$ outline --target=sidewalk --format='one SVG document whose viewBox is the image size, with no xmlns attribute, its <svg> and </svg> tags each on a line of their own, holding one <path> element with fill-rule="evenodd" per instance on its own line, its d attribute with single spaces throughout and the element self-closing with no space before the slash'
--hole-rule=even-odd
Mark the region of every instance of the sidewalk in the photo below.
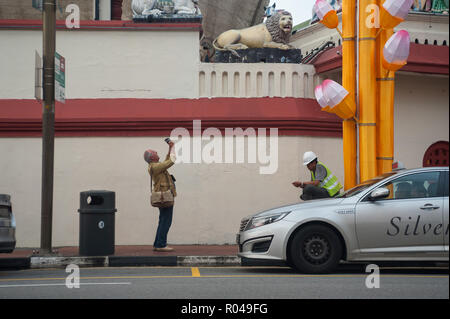
<svg viewBox="0 0 450 319">
<path fill-rule="evenodd" d="M 12 254 L 0 254 L 0 269 L 17 269 L 63 267 L 72 264 L 87 267 L 95 266 L 104 267 L 137 266 L 228 266 L 284 266 L 283 262 L 264 261 L 241 258 L 237 256 L 238 250 L 238 245 L 169 245 L 175 250 L 171 252 L 154 252 L 152 246 L 136 245 L 124 245 L 122 246 L 115 246 L 115 251 L 114 255 L 108 256 L 79 256 L 79 250 L 77 246 L 69 247 L 57 247 L 52 249 L 57 253 L 51 256 L 41 256 L 32 252 L 38 248 L 17 248 Z"/>
<path fill-rule="evenodd" d="M 170 245 L 168 246 L 174 248 L 174 252 L 157 252 L 153 251 L 153 246 L 149 245 L 115 245 L 115 252 L 113 256 L 188 256 L 192 255 L 199 256 L 218 256 L 225 255 L 229 256 L 233 255 L 236 256 L 238 252 L 238 245 Z M 16 248 L 12 254 L 0 254 L 0 258 L 33 257 L 33 250 L 39 250 L 39 248 Z M 57 247 L 52 250 L 56 250 L 58 255 L 66 257 L 74 257 L 79 256 L 79 250 L 78 246 L 74 246 L 70 247 Z"/>
</svg>

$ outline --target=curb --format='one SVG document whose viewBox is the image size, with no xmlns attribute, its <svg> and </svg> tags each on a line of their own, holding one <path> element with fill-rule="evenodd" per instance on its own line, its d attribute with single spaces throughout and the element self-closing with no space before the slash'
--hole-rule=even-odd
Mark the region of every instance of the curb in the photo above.
<svg viewBox="0 0 450 319">
<path fill-rule="evenodd" d="M 274 264 L 269 261 L 253 260 L 236 256 L 91 256 L 87 257 L 83 256 L 79 257 L 43 256 L 38 256 L 34 257 L 14 258 L 0 258 L 0 270 L 13 269 L 32 269 L 55 268 L 64 268 L 71 264 L 77 265 L 81 267 L 120 267 L 143 266 L 189 266 L 193 267 L 200 266 L 258 266 L 265 265 L 270 266 Z"/>
<path fill-rule="evenodd" d="M 177 266 L 177 256 L 134 256 L 130 257 L 124 256 L 112 256 L 110 257 L 106 257 L 109 261 L 109 267 L 120 267 L 141 266 Z"/>
<path fill-rule="evenodd" d="M 100 257 L 30 257 L 30 269 L 49 268 L 58 268 L 65 267 L 71 264 L 77 265 L 81 267 L 108 267 L 109 261 L 107 256 Z"/>
<path fill-rule="evenodd" d="M 177 256 L 177 265 L 180 266 L 241 266 L 242 262 L 241 258 L 237 256 Z"/>
<path fill-rule="evenodd" d="M 278 260 L 252 259 L 230 255 L 232 256 L 88 256 L 76 256 L 72 257 L 54 256 L 19 257 L 13 258 L 0 258 L 0 270 L 38 269 L 53 268 L 64 268 L 72 264 L 82 267 L 117 267 L 172 266 L 199 267 L 212 266 L 239 266 L 262 267 L 286 267 L 287 265 L 284 261 Z M 444 267 L 448 268 L 449 264 L 445 262 L 407 262 L 402 266 L 417 267 Z M 361 263 L 341 262 L 339 268 L 344 271 L 360 271 L 364 272 L 365 266 L 370 263 Z M 381 267 L 398 267 L 397 263 L 382 262 L 378 263 Z"/>
<path fill-rule="evenodd" d="M 18 257 L 16 258 L 1 258 L 0 261 L 0 270 L 6 270 L 27 269 L 31 268 L 30 262 L 31 262 L 30 258 L 24 257 Z"/>
</svg>

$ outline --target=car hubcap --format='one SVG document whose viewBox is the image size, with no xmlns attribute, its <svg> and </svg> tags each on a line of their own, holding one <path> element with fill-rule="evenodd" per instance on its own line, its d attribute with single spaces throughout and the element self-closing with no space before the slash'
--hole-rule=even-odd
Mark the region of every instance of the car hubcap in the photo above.
<svg viewBox="0 0 450 319">
<path fill-rule="evenodd" d="M 314 235 L 309 237 L 305 240 L 302 248 L 303 252 L 303 255 L 307 261 L 313 264 L 317 265 L 325 263 L 328 259 L 330 254 L 330 247 L 327 239 L 320 235 Z"/>
</svg>

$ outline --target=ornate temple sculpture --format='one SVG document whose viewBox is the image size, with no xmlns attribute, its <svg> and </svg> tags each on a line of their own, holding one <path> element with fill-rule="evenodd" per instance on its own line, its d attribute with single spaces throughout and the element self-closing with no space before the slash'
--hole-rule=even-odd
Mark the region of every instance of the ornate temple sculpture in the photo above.
<svg viewBox="0 0 450 319">
<path fill-rule="evenodd" d="M 413 9 L 415 11 L 430 12 L 437 13 L 448 14 L 449 8 L 449 4 L 448 0 L 414 0 Z"/>
<path fill-rule="evenodd" d="M 200 15 L 201 13 L 198 4 L 198 0 L 173 0 L 174 4 L 175 4 L 174 9 L 176 14 Z"/>
<path fill-rule="evenodd" d="M 449 10 L 449 5 L 448 1 L 440 0 L 434 0 L 433 3 L 432 8 L 432 12 L 439 13 L 448 14 Z"/>
<path fill-rule="evenodd" d="M 152 16 L 166 15 L 195 16 L 200 16 L 201 14 L 198 4 L 198 0 L 133 0 L 131 5 L 133 13 L 133 17 Z"/>
<path fill-rule="evenodd" d="M 432 4 L 432 0 L 414 0 L 413 9 L 416 11 L 422 11 L 427 12 L 431 10 Z"/>
<path fill-rule="evenodd" d="M 267 18 L 271 17 L 276 11 L 276 4 L 275 2 L 272 6 L 264 7 L 264 11 L 265 11 L 264 17 Z"/>
<path fill-rule="evenodd" d="M 147 15 L 151 13 L 151 11 L 155 6 L 157 0 L 133 0 L 131 5 L 133 14 L 133 16 Z"/>
</svg>

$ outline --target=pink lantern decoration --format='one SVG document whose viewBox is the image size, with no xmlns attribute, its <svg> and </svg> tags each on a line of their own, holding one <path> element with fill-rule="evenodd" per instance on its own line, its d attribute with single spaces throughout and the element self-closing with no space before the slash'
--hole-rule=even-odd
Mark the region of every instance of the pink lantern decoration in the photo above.
<svg viewBox="0 0 450 319">
<path fill-rule="evenodd" d="M 392 71 L 396 71 L 405 65 L 409 56 L 410 50 L 410 37 L 408 31 L 402 30 L 395 33 L 386 43 L 383 50 L 383 67 L 388 70 Z"/>
<path fill-rule="evenodd" d="M 404 21 L 409 12 L 411 7 L 414 0 L 386 0 L 382 6 L 381 11 L 381 27 L 384 29 L 388 29 L 393 28 L 399 24 Z"/>
<path fill-rule="evenodd" d="M 384 9 L 388 12 L 393 16 L 404 20 L 407 16 L 410 10 L 414 0 L 386 0 L 383 5 Z"/>
<path fill-rule="evenodd" d="M 324 111 L 328 111 L 329 109 L 328 102 L 324 95 L 322 88 L 322 85 L 318 85 L 315 89 L 315 96 L 317 101 L 321 107 Z"/>
<path fill-rule="evenodd" d="M 330 112 L 334 113 L 343 119 L 348 119 L 353 117 L 355 113 L 356 106 L 354 101 L 348 91 L 344 87 L 337 83 L 331 80 L 325 80 L 322 85 L 322 90 L 327 103 L 330 108 Z"/>
<path fill-rule="evenodd" d="M 332 6 L 325 0 L 317 0 L 314 6 L 313 7 L 314 12 L 316 13 L 320 20 L 324 20 L 323 19 L 326 15 L 328 13 L 334 10 Z"/>
<path fill-rule="evenodd" d="M 336 11 L 333 8 L 326 0 L 317 0 L 314 5 L 313 8 L 314 12 L 316 13 L 319 18 L 321 23 L 328 27 L 328 28 L 333 29 L 337 28 L 339 22 Z"/>
</svg>

